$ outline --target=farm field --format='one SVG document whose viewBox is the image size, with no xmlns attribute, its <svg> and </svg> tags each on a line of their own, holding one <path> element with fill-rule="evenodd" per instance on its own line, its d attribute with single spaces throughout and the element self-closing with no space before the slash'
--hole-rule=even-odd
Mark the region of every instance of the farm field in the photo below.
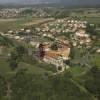
<svg viewBox="0 0 100 100">
<path fill-rule="evenodd" d="M 99 9 L 89 8 L 91 9 L 87 8 L 86 9 L 84 8 L 85 9 L 79 8 L 81 9 L 69 10 L 70 12 L 71 10 L 70 16 L 73 17 L 74 17 L 80 20 L 84 20 L 87 21 L 92 24 L 100 24 L 100 9 L 98 8 Z"/>
<path fill-rule="evenodd" d="M 49 21 L 54 20 L 51 18 L 35 18 L 29 17 L 24 17 L 26 18 L 11 19 L 0 19 L 0 31 L 5 31 L 3 32 L 10 30 L 8 29 L 13 30 L 17 30 L 23 28 L 27 26 L 36 25 Z"/>
<path fill-rule="evenodd" d="M 80 20 L 84 20 L 87 21 L 92 24 L 100 24 L 100 17 L 79 17 Z"/>
</svg>

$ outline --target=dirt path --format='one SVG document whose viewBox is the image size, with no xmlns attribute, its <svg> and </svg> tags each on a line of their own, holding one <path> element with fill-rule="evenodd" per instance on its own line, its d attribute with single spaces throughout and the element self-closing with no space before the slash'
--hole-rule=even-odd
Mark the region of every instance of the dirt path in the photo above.
<svg viewBox="0 0 100 100">
<path fill-rule="evenodd" d="M 35 21 L 35 20 L 31 22 L 25 23 L 24 26 L 30 26 L 34 25 L 43 24 L 47 22 L 53 21 L 55 19 L 53 18 L 48 18 L 44 19 L 45 18 L 41 19 Z"/>
</svg>

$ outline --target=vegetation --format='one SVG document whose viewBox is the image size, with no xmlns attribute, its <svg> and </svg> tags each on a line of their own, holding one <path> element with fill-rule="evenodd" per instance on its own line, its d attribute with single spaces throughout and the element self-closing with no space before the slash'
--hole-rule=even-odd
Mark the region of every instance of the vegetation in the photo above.
<svg viewBox="0 0 100 100">
<path fill-rule="evenodd" d="M 43 10 L 51 15 L 49 16 L 44 16 L 46 17 L 63 18 L 67 17 L 68 19 L 72 18 L 71 19 L 75 18 L 76 19 L 85 20 L 91 23 L 95 24 L 95 26 L 91 26 L 90 24 L 87 24 L 86 32 L 94 36 L 95 35 L 97 36 L 93 43 L 92 48 L 88 49 L 83 46 L 82 48 L 72 47 L 71 48 L 71 52 L 70 56 L 71 60 L 65 63 L 69 63 L 70 68 L 62 73 L 57 73 L 56 68 L 54 65 L 50 64 L 46 64 L 41 61 L 37 61 L 33 56 L 35 55 L 29 55 L 28 53 L 29 49 L 35 49 L 33 48 L 27 48 L 29 47 L 28 42 L 24 45 L 13 40 L 12 40 L 0 35 L 0 45 L 1 47 L 5 47 L 6 51 L 3 50 L 2 56 L 1 54 L 0 57 L 0 100 L 99 100 L 100 98 L 100 78 L 99 80 L 100 74 L 100 56 L 96 51 L 100 46 L 100 41 L 99 37 L 100 33 L 97 29 L 98 29 L 100 25 L 100 18 L 99 14 L 95 11 L 91 12 L 93 9 L 92 10 L 86 9 L 66 9 L 68 10 L 61 8 L 62 9 L 47 10 L 50 8 L 46 9 Z M 46 21 L 49 21 L 45 18 L 33 18 L 29 16 L 32 15 L 32 10 L 29 9 L 24 11 L 23 10 L 22 14 L 27 15 L 23 18 L 21 18 L 9 22 L 9 21 L 0 22 L 0 30 L 3 31 L 7 31 L 10 29 L 16 30 L 27 26 L 39 24 Z M 71 40 L 70 35 L 72 35 L 72 33 L 62 32 L 62 34 L 58 34 L 58 36 L 64 36 L 65 39 L 67 39 Z M 56 50 L 58 49 L 58 45 L 55 41 L 51 47 L 52 50 Z M 54 39 L 49 38 L 45 36 L 44 41 L 53 41 Z M 21 33 L 20 35 L 24 36 L 25 34 Z M 34 35 L 35 30 L 32 34 Z M 34 51 L 35 53 L 35 50 L 31 50 Z"/>
<path fill-rule="evenodd" d="M 5 79 L 5 78 L 0 75 L 0 99 L 3 100 L 4 100 L 4 96 L 6 96 L 7 92 L 7 85 Z"/>
<path fill-rule="evenodd" d="M 56 76 L 49 76 L 45 74 L 46 75 L 41 76 L 35 75 L 28 73 L 27 73 L 24 71 L 21 71 L 17 72 L 11 79 L 10 77 L 10 81 L 8 80 L 7 82 L 10 87 L 10 90 L 8 90 L 8 93 L 9 97 L 7 97 L 11 100 L 29 100 L 27 99 L 34 100 L 32 99 L 39 100 L 48 100 L 46 99 L 55 100 L 66 100 L 66 97 L 69 100 L 94 100 L 90 93 L 82 86 L 78 83 L 73 80 L 71 75 L 69 74 L 71 73 L 65 72 L 64 74 Z M 12 92 L 10 92 L 11 89 Z"/>
<path fill-rule="evenodd" d="M 10 46 L 14 46 L 13 42 L 9 39 L 1 35 L 0 36 L 0 46 L 5 46 L 9 47 Z"/>
<path fill-rule="evenodd" d="M 23 11 L 19 14 L 27 16 L 28 15 L 32 15 L 33 11 L 32 9 L 27 9 Z"/>
<path fill-rule="evenodd" d="M 93 34 L 95 33 L 95 26 L 93 25 L 94 26 L 90 26 L 90 24 L 87 24 L 86 32 Z"/>
<path fill-rule="evenodd" d="M 96 54 L 94 54 L 93 53 L 92 62 L 94 65 L 99 67 L 100 65 L 100 55 Z"/>
<path fill-rule="evenodd" d="M 97 98 L 98 98 L 98 100 L 100 99 L 100 84 L 99 86 L 100 82 L 99 78 L 100 74 L 100 68 L 99 68 L 95 66 L 89 71 L 90 72 L 86 75 L 90 78 L 86 78 L 85 81 L 85 86 L 89 91 L 91 93 Z"/>
<path fill-rule="evenodd" d="M 54 50 L 58 50 L 58 46 L 57 43 L 53 43 L 51 46 L 51 49 Z"/>
<path fill-rule="evenodd" d="M 6 18 L 5 21 L 0 21 L 0 31 L 7 32 L 9 30 L 15 30 L 13 31 L 18 30 L 22 28 L 26 28 L 24 27 L 28 26 L 26 27 L 31 26 L 38 25 L 45 22 L 46 21 L 51 20 L 48 18 L 40 18 L 36 17 L 38 18 L 33 18 L 29 16 L 27 17 L 28 16 L 24 17 L 15 19 L 17 20 L 13 19 L 11 20 L 13 21 L 8 21 Z"/>
</svg>

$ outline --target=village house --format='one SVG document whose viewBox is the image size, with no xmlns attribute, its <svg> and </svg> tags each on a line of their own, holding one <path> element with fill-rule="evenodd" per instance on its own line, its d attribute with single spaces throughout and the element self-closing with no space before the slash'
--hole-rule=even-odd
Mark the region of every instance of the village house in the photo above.
<svg viewBox="0 0 100 100">
<path fill-rule="evenodd" d="M 100 48 L 95 51 L 98 53 L 100 53 Z"/>
</svg>

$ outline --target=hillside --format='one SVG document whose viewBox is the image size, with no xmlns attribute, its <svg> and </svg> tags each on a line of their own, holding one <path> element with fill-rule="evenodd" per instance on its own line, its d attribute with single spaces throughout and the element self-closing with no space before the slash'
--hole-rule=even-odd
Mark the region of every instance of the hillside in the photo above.
<svg viewBox="0 0 100 100">
<path fill-rule="evenodd" d="M 0 36 L 0 46 L 9 46 L 7 47 L 12 46 L 14 45 L 12 41 L 9 39 L 1 35 Z"/>
</svg>

